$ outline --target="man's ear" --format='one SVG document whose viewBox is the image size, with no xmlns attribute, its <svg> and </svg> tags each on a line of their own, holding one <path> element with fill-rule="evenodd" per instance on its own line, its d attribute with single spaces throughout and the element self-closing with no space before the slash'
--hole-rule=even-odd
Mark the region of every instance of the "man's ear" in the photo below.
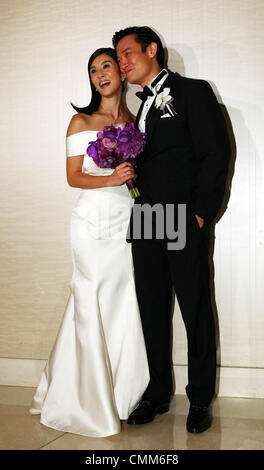
<svg viewBox="0 0 264 470">
<path fill-rule="evenodd" d="M 157 44 L 154 42 L 151 43 L 147 46 L 146 51 L 148 55 L 150 58 L 154 58 L 156 56 L 157 52 Z"/>
</svg>

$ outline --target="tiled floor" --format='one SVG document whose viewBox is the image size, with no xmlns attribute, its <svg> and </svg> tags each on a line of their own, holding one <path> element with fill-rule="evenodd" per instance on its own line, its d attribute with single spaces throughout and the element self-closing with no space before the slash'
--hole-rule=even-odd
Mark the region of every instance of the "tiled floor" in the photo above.
<svg viewBox="0 0 264 470">
<path fill-rule="evenodd" d="M 168 413 L 159 416 L 151 423 L 139 426 L 130 426 L 122 421 L 122 430 L 120 434 L 105 438 L 90 438 L 74 434 L 60 432 L 44 426 L 39 423 L 39 415 L 33 417 L 28 412 L 35 389 L 33 388 L 0 386 L 0 449 L 11 450 L 39 449 L 44 450 L 104 450 L 133 450 L 137 449 L 147 450 L 166 449 L 175 450 L 264 450 L 264 399 L 218 398 L 213 404 L 213 426 L 207 431 L 198 435 L 193 435 L 186 432 L 185 423 L 188 410 L 188 402 L 186 397 L 182 395 L 175 396 Z"/>
</svg>

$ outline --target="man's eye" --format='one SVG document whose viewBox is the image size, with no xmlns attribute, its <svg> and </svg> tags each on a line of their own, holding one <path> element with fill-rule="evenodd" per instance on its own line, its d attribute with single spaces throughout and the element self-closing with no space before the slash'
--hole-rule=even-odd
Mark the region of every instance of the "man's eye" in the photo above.
<svg viewBox="0 0 264 470">
<path fill-rule="evenodd" d="M 93 74 L 97 71 L 94 69 L 93 69 L 89 72 L 92 74 Z"/>
</svg>

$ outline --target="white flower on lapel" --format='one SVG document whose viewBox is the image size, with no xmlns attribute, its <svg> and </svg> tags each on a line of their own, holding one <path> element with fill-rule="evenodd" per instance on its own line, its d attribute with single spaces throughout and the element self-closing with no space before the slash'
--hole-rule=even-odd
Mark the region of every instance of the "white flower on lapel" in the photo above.
<svg viewBox="0 0 264 470">
<path fill-rule="evenodd" d="M 173 116 L 177 114 L 171 105 L 172 102 L 174 98 L 169 94 L 170 92 L 170 88 L 168 87 L 162 89 L 162 85 L 158 85 L 155 89 L 156 94 L 155 105 L 156 109 L 160 109 L 165 115 L 165 111 L 168 110 L 171 116 Z"/>
</svg>

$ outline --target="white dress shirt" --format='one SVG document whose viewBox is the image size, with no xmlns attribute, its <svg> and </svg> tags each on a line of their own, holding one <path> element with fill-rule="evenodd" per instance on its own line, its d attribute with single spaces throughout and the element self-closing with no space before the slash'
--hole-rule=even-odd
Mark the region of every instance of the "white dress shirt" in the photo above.
<svg viewBox="0 0 264 470">
<path fill-rule="evenodd" d="M 153 96 L 148 96 L 144 104 L 138 124 L 139 129 L 141 132 L 145 132 L 145 127 L 146 117 L 148 112 L 156 97 L 155 90 L 156 86 L 158 85 L 162 85 L 168 76 L 168 74 L 169 74 L 167 70 L 163 69 L 157 76 L 152 79 L 150 84 L 148 86 L 154 94 Z M 156 83 L 154 88 L 152 88 L 151 83 L 155 82 L 154 81 L 163 70 L 167 71 L 166 72 L 166 75 L 162 76 L 162 78 Z"/>
</svg>

